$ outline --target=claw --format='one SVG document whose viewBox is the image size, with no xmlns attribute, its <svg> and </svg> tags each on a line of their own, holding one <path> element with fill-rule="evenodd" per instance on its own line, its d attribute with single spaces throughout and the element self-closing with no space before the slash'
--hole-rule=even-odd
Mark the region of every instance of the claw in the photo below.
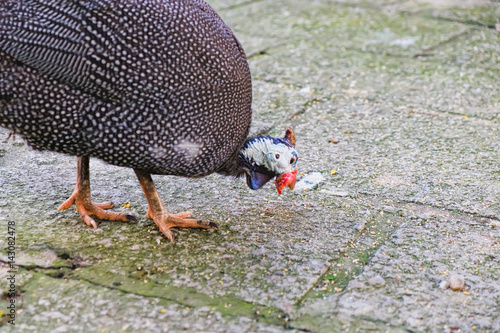
<svg viewBox="0 0 500 333">
<path fill-rule="evenodd" d="M 125 214 L 125 218 L 126 218 L 130 221 L 134 222 L 138 222 L 138 220 L 135 216 L 127 214 L 126 216 Z"/>
<path fill-rule="evenodd" d="M 218 224 L 214 222 L 209 222 L 209 226 L 218 230 L 220 230 L 220 228 Z"/>
<path fill-rule="evenodd" d="M 94 227 L 92 228 L 97 229 L 97 224 L 94 219 L 91 218 L 88 214 L 80 212 L 80 216 L 85 223 L 90 227 Z"/>
</svg>

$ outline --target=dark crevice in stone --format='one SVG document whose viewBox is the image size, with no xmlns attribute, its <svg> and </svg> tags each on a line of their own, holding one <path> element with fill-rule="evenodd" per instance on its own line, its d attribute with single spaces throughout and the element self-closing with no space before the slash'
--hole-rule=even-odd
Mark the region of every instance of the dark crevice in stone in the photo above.
<svg viewBox="0 0 500 333">
<path fill-rule="evenodd" d="M 277 50 L 281 48 L 282 47 L 288 45 L 285 43 L 278 43 L 274 45 L 248 54 L 247 55 L 247 59 L 250 59 L 265 55 L 270 55 L 272 50 Z M 266 40 L 270 37 L 252 35 L 252 37 L 259 37 L 265 40 Z"/>
<path fill-rule="evenodd" d="M 29 265 L 15 264 L 16 267 L 19 267 L 28 270 L 55 270 L 64 269 L 68 269 L 71 267 L 59 267 L 47 266 Z M 9 263 L 5 261 L 0 259 L 0 263 L 2 264 L 9 265 Z"/>
<path fill-rule="evenodd" d="M 129 294 L 147 298 L 160 299 L 174 303 L 184 307 L 196 308 L 201 306 L 194 305 L 188 302 L 183 302 L 176 298 L 171 298 L 163 296 L 157 295 L 150 295 L 133 292 L 120 288 L 98 283 L 89 279 L 82 278 L 78 278 L 74 280 L 86 281 L 91 284 L 96 286 L 113 290 L 119 291 L 125 294 Z M 264 311 L 259 315 L 258 312 L 254 312 L 254 319 L 258 322 L 263 321 L 274 324 L 278 326 L 286 325 L 282 323 L 283 319 L 276 319 L 270 320 L 271 318 L 266 317 L 262 314 Z M 236 318 L 241 316 L 238 314 L 228 314 L 226 313 L 222 316 Z M 280 316 L 282 318 L 288 317 L 288 314 L 281 311 Z M 253 303 L 250 303 L 257 308 L 262 308 L 265 306 L 260 306 Z M 151 281 L 160 287 L 164 285 L 153 281 Z M 241 301 L 247 303 L 249 302 Z"/>
<path fill-rule="evenodd" d="M 112 290 L 115 290 L 120 292 L 124 294 L 127 294 L 134 295 L 147 298 L 162 299 L 171 302 L 175 303 L 182 306 L 188 306 L 192 307 L 191 305 L 183 302 L 177 299 L 175 299 L 159 295 L 151 295 L 143 294 L 126 290 L 122 288 L 118 288 L 121 284 L 121 283 L 115 287 L 116 286 L 112 286 L 104 284 L 99 283 L 92 280 L 80 277 L 71 278 L 70 279 L 78 281 L 84 281 L 96 286 Z M 112 284 L 115 285 L 116 282 Z"/>
<path fill-rule="evenodd" d="M 70 259 L 70 256 L 68 254 L 64 253 L 59 255 L 60 258 L 65 260 Z"/>
<path fill-rule="evenodd" d="M 200 304 L 194 304 L 191 302 L 185 302 L 178 298 L 162 296 L 163 295 L 149 295 L 131 291 L 121 287 L 124 283 L 120 282 L 114 282 L 110 285 L 100 283 L 87 278 L 72 275 L 71 271 L 68 270 L 68 274 L 63 277 L 66 279 L 76 281 L 84 281 L 95 286 L 111 290 L 115 290 L 125 294 L 154 299 L 160 299 L 177 304 L 183 307 L 197 308 L 209 305 L 202 302 L 201 300 Z M 283 320 L 290 315 L 278 309 L 274 309 L 274 317 L 264 315 L 266 306 L 239 300 L 239 302 L 250 304 L 256 309 L 263 309 L 260 311 L 253 311 L 253 318 L 258 322 L 265 322 L 280 326 L 284 326 Z M 223 316 L 228 317 L 237 318 L 241 316 L 241 314 L 235 313 L 236 314 L 221 313 Z M 150 281 L 150 283 L 154 283 L 159 287 L 164 287 L 164 285 L 155 281 Z M 44 272 L 39 272 L 39 273 L 53 278 L 55 277 Z M 230 300 L 222 303 L 234 303 L 235 300 Z M 138 278 L 128 277 L 133 280 L 140 280 Z M 203 293 L 199 295 L 206 296 Z M 248 313 L 247 316 L 252 317 Z M 215 310 L 220 312 L 220 309 Z"/>
<path fill-rule="evenodd" d="M 466 116 L 467 118 L 488 121 L 493 121 L 498 116 L 494 116 L 490 118 L 483 117 L 471 114 L 468 114 L 450 111 L 445 110 L 433 109 L 429 109 L 429 111 L 435 112 L 441 114 L 445 114 L 453 116 L 462 117 Z M 418 113 L 419 113 L 419 109 L 412 109 L 411 112 Z"/>
<path fill-rule="evenodd" d="M 290 322 L 287 322 L 284 326 L 285 329 L 292 330 L 297 330 L 299 332 L 312 333 L 316 333 L 316 331 L 304 328 L 297 327 L 293 326 Z"/>
<path fill-rule="evenodd" d="M 312 98 L 303 104 L 302 108 L 301 108 L 297 111 L 296 112 L 291 114 L 288 118 L 289 119 L 293 120 L 293 119 L 298 117 L 305 113 L 313 104 L 322 102 L 324 101 L 320 98 Z"/>
<path fill-rule="evenodd" d="M 301 297 L 299 297 L 295 303 L 296 306 L 300 306 L 300 303 L 316 288 L 317 284 L 321 282 L 328 273 L 331 267 L 331 262 L 338 260 L 336 259 L 330 259 L 323 269 L 317 280 L 313 283 L 309 289 L 307 289 Z"/>
<path fill-rule="evenodd" d="M 285 123 L 290 122 L 294 120 L 298 117 L 305 113 L 314 103 L 318 103 L 323 101 L 322 100 L 315 98 L 313 98 L 304 103 L 302 107 L 297 111 L 288 116 L 283 119 L 280 120 L 279 123 Z M 254 133 L 252 133 L 252 136 L 264 135 L 268 135 L 278 124 L 278 122 L 274 123 L 269 124 L 265 127 Z"/>
<path fill-rule="evenodd" d="M 342 288 L 341 293 L 344 293 L 349 282 L 353 280 L 363 272 L 365 268 L 370 262 L 379 248 L 386 243 L 396 231 L 400 229 L 401 225 L 395 222 L 401 220 L 399 213 L 386 213 L 383 221 L 378 221 L 377 226 L 378 235 L 371 235 L 365 227 L 360 230 L 356 237 L 349 239 L 342 248 L 346 250 L 340 250 L 338 257 L 330 259 L 328 268 L 320 276 L 316 282 L 303 296 L 295 302 L 295 307 L 299 307 L 307 298 L 317 298 L 311 295 L 328 274 L 336 273 L 339 278 L 334 280 L 336 288 Z M 364 260 L 358 261 L 362 263 L 362 267 L 358 269 L 358 266 L 351 261 L 358 258 L 363 253 Z M 365 225 L 372 221 L 377 221 L 377 218 L 382 210 L 378 210 L 370 219 L 366 221 Z M 337 292 L 325 291 L 321 295 L 331 295 Z M 395 221 L 389 225 L 385 222 L 389 218 Z M 335 264 L 342 264 L 341 269 L 337 269 Z M 365 241 L 371 239 L 375 245 Z M 334 309 L 338 306 L 335 304 Z"/>
<path fill-rule="evenodd" d="M 445 210 L 448 212 L 456 214 L 466 214 L 471 216 L 472 217 L 476 218 L 489 219 L 497 221 L 500 221 L 499 217 L 498 216 L 476 213 L 477 212 L 472 212 L 462 209 L 449 208 L 445 206 L 441 206 L 423 203 L 418 201 L 406 200 L 400 200 L 400 202 L 405 203 L 413 204 L 425 207 L 430 207 L 432 208 Z"/>
<path fill-rule="evenodd" d="M 460 214 L 467 214 L 477 218 L 492 219 L 490 220 L 500 221 L 499 217 L 494 215 L 482 214 L 461 209 L 451 208 L 444 206 L 435 205 L 426 203 L 420 201 L 407 199 L 398 199 L 398 201 L 393 203 L 396 208 L 405 208 L 397 204 L 413 204 L 418 205 L 423 207 L 427 207 L 444 210 L 451 213 Z M 371 193 L 363 191 L 358 191 L 357 194 L 370 197 L 382 197 L 382 195 L 378 194 Z M 385 197 L 388 198 L 390 197 Z"/>
<path fill-rule="evenodd" d="M 419 51 L 413 55 L 413 58 L 416 58 L 424 56 L 432 56 L 428 52 L 435 50 L 442 46 L 452 42 L 456 40 L 461 37 L 465 36 L 471 33 L 477 29 L 468 29 L 453 35 L 446 39 L 447 40 L 440 41 L 424 49 Z"/>
<path fill-rule="evenodd" d="M 457 18 L 453 18 L 438 16 L 426 16 L 424 17 L 442 21 L 443 21 L 459 23 L 461 24 L 473 26 L 482 27 L 490 29 L 496 30 L 496 26 L 495 24 L 489 25 L 491 24 L 486 24 L 478 21 L 470 20 L 464 20 Z"/>
<path fill-rule="evenodd" d="M 46 272 L 45 275 L 49 276 L 56 279 L 64 279 L 66 275 L 67 274 L 63 271 L 65 270 L 58 269 L 60 270 L 50 272 Z"/>
</svg>

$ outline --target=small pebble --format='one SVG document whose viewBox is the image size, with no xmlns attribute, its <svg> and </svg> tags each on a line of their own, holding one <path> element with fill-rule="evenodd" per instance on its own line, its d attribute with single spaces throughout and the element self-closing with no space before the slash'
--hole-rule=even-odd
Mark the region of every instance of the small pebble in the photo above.
<svg viewBox="0 0 500 333">
<path fill-rule="evenodd" d="M 362 283 L 358 281 L 350 281 L 348 287 L 348 289 L 362 289 L 364 287 L 363 283 Z"/>
<path fill-rule="evenodd" d="M 439 288 L 443 290 L 445 290 L 449 288 L 450 286 L 450 282 L 445 280 L 442 280 L 439 284 Z"/>
<path fill-rule="evenodd" d="M 251 252 L 251 254 L 255 256 L 262 255 L 266 254 L 268 252 L 267 249 L 263 248 L 258 248 L 260 249 L 257 249 Z"/>
<path fill-rule="evenodd" d="M 330 143 L 336 144 L 340 141 L 337 137 L 331 136 L 333 137 L 329 137 L 328 140 Z"/>
<path fill-rule="evenodd" d="M 386 284 L 385 280 L 379 275 L 369 279 L 368 282 L 370 285 L 375 286 L 382 286 Z"/>
<path fill-rule="evenodd" d="M 241 250 L 240 246 L 236 245 L 238 244 L 230 243 L 226 243 L 226 247 L 229 249 L 240 252 Z"/>
<path fill-rule="evenodd" d="M 322 189 L 321 192 L 324 193 L 329 194 L 335 196 L 345 197 L 349 196 L 349 192 L 345 191 L 340 191 L 326 190 Z"/>
<path fill-rule="evenodd" d="M 450 278 L 450 288 L 455 291 L 460 291 L 464 290 L 465 284 L 465 279 L 463 276 L 459 275 L 452 275 Z"/>
</svg>

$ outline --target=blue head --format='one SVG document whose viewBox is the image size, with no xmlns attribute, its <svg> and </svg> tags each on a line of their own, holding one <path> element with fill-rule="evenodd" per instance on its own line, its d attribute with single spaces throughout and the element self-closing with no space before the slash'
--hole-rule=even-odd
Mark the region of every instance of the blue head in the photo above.
<svg viewBox="0 0 500 333">
<path fill-rule="evenodd" d="M 268 136 L 259 136 L 247 139 L 244 145 L 240 151 L 239 157 L 246 175 L 247 185 L 252 189 L 258 189 L 274 177 L 277 177 L 276 184 L 279 194 L 286 185 L 293 189 L 296 179 L 298 155 L 295 149 L 295 136 L 292 129 L 288 127 L 284 137 L 280 138 Z"/>
</svg>

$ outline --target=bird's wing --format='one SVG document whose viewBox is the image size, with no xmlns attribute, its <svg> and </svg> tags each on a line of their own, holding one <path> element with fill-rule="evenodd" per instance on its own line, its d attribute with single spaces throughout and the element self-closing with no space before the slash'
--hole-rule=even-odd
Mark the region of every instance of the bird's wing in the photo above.
<svg viewBox="0 0 500 333">
<path fill-rule="evenodd" d="M 142 1 L 84 0 L 6 0 L 0 2 L 0 49 L 27 65 L 49 76 L 107 100 L 117 101 L 136 100 L 161 100 L 169 92 L 204 90 L 208 86 L 215 90 L 233 80 L 244 79 L 246 62 L 240 59 L 246 56 L 231 31 L 211 8 L 201 0 L 175 1 L 147 0 Z"/>
</svg>

